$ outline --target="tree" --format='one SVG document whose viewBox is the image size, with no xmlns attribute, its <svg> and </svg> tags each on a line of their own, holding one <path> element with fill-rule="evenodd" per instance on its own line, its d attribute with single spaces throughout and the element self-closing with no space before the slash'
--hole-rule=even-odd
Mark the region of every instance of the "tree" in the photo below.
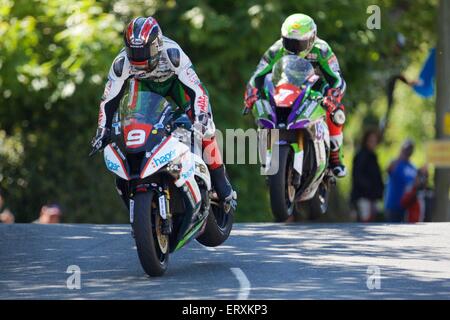
<svg viewBox="0 0 450 320">
<path fill-rule="evenodd" d="M 407 1 L 379 0 L 338 1 L 320 0 L 309 2 L 267 0 L 263 1 L 201 0 L 166 1 L 132 0 L 106 1 L 82 0 L 68 3 L 62 0 L 43 1 L 0 0 L 0 144 L 0 185 L 7 191 L 6 195 L 11 207 L 18 213 L 17 221 L 30 221 L 35 218 L 41 205 L 47 201 L 61 202 L 66 212 L 66 222 L 127 222 L 127 216 L 119 209 L 122 205 L 114 189 L 112 176 L 104 167 L 101 157 L 88 158 L 90 139 L 95 131 L 98 105 L 111 62 L 122 46 L 122 30 L 125 22 L 136 15 L 153 15 L 159 20 L 165 34 L 180 43 L 193 62 L 200 77 L 210 92 L 216 122 L 219 129 L 253 127 L 253 119 L 241 117 L 242 99 L 245 85 L 264 51 L 278 38 L 282 20 L 292 12 L 306 12 L 316 19 L 320 35 L 329 42 L 339 58 L 348 86 L 345 101 L 350 114 L 362 106 L 370 104 L 384 93 L 385 81 L 403 58 L 405 66 L 410 60 L 418 58 L 416 52 L 423 44 L 434 42 L 435 0 L 418 0 L 412 5 Z M 238 221 L 266 221 L 271 219 L 264 180 L 257 165 L 230 165 L 228 170 L 239 193 Z M 366 26 L 366 7 L 375 3 L 380 6 L 382 14 L 382 30 L 368 30 Z M 401 57 L 396 50 L 397 32 L 402 32 L 408 40 Z"/>
</svg>

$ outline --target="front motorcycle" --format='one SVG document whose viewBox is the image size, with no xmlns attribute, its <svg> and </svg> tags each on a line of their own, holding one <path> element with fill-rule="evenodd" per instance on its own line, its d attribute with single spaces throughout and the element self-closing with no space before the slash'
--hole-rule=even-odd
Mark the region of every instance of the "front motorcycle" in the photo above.
<svg viewBox="0 0 450 320">
<path fill-rule="evenodd" d="M 161 276 L 168 268 L 169 254 L 181 248 L 194 238 L 205 246 L 218 246 L 226 240 L 231 232 L 233 221 L 233 208 L 225 207 L 215 198 L 208 169 L 202 158 L 195 153 L 197 139 L 192 139 L 193 130 L 189 118 L 183 114 L 177 118 L 170 105 L 163 97 L 149 91 L 142 90 L 123 98 L 119 110 L 114 116 L 111 142 L 104 150 L 104 158 L 107 168 L 116 175 L 116 187 L 128 210 L 139 259 L 144 270 L 149 276 Z"/>
<path fill-rule="evenodd" d="M 263 94 L 264 98 L 257 101 L 252 111 L 259 129 L 260 147 L 265 153 L 265 161 L 262 168 L 268 176 L 271 208 L 276 221 L 281 222 L 287 220 L 295 215 L 300 215 L 308 219 L 315 219 L 326 213 L 328 206 L 328 197 L 330 185 L 336 183 L 328 167 L 330 144 L 329 132 L 326 122 L 326 111 L 321 105 L 322 95 L 311 89 L 318 79 L 313 67 L 309 62 L 294 55 L 287 55 L 282 58 L 274 65 L 272 73 L 266 76 Z"/>
</svg>

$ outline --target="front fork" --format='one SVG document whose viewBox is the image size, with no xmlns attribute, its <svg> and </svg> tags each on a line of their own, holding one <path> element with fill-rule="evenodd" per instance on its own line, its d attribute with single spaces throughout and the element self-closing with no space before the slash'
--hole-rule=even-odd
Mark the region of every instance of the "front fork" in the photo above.
<svg viewBox="0 0 450 320">
<path fill-rule="evenodd" d="M 297 189 L 300 185 L 303 171 L 304 149 L 304 132 L 300 130 L 297 133 L 297 142 L 293 143 L 291 143 L 291 147 L 293 148 L 294 152 L 294 161 L 293 166 L 296 173 L 293 182 Z"/>
<path fill-rule="evenodd" d="M 170 191 L 167 185 L 160 186 L 154 183 L 148 184 L 141 184 L 134 186 L 130 187 L 130 182 L 116 177 L 116 188 L 126 207 L 130 214 L 130 223 L 133 223 L 134 217 L 134 205 L 133 196 L 138 192 L 147 192 L 153 189 L 158 199 L 158 211 L 160 216 L 162 220 L 161 229 L 161 233 L 165 235 L 171 234 L 173 228 L 172 225 L 172 216 L 170 208 Z"/>
<path fill-rule="evenodd" d="M 296 134 L 296 138 L 294 142 L 281 141 L 278 129 L 265 130 L 267 129 L 259 131 L 259 137 L 260 159 L 263 160 L 261 171 L 268 175 L 276 173 L 278 169 L 271 166 L 273 158 L 279 155 L 273 147 L 282 144 L 290 144 L 294 152 L 294 161 L 293 166 L 295 171 L 294 184 L 296 187 L 300 186 L 301 178 L 303 170 L 304 150 L 304 132 L 301 130 L 297 130 Z M 263 134 L 267 131 L 267 135 Z"/>
</svg>

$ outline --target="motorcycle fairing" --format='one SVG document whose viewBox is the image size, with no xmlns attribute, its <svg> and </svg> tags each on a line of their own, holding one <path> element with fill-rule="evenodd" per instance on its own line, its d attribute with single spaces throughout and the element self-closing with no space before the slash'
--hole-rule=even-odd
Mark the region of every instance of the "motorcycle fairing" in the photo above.
<svg viewBox="0 0 450 320">
<path fill-rule="evenodd" d="M 117 151 L 113 148 L 112 144 L 110 144 L 105 147 L 104 152 L 104 158 L 105 164 L 108 169 L 109 170 L 120 177 L 126 180 L 130 180 L 130 178 L 125 165 L 124 161 L 120 156 Z"/>
<path fill-rule="evenodd" d="M 173 137 L 169 136 L 162 141 L 151 154 L 146 163 L 141 173 L 140 178 L 143 179 L 153 174 L 169 163 L 175 160 L 180 157 L 183 153 L 189 152 L 189 148 L 183 144 Z"/>
</svg>

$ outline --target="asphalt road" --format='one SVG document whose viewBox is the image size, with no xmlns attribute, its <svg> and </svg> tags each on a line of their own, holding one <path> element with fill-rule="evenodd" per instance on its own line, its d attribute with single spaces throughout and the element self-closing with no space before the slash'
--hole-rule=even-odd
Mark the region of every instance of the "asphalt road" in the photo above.
<svg viewBox="0 0 450 320">
<path fill-rule="evenodd" d="M 0 225 L 0 299 L 247 299 L 450 299 L 450 223 L 409 225 L 367 224 L 236 224 L 229 240 L 223 246 L 213 249 L 208 249 L 193 241 L 186 247 L 172 255 L 168 272 L 161 278 L 150 278 L 145 275 L 139 263 L 129 225 L 40 225 L 30 224 Z M 78 265 L 81 271 L 81 289 L 69 290 L 65 284 L 69 276 L 66 272 L 69 265 Z M 376 278 L 378 270 L 380 277 Z"/>
</svg>

